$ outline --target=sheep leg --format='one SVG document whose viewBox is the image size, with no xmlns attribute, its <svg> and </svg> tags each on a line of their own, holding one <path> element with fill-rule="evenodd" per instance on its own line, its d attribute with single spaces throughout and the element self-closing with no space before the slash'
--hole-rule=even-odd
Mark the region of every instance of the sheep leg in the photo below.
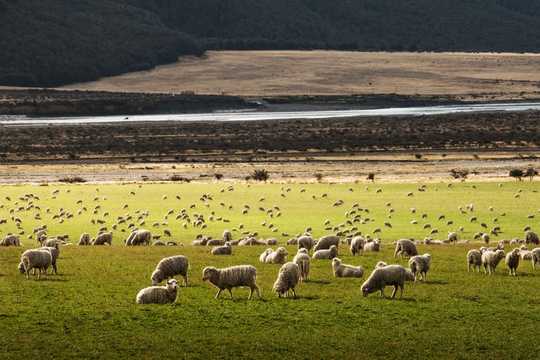
<svg viewBox="0 0 540 360">
<path fill-rule="evenodd" d="M 259 287 L 255 285 L 254 289 L 255 289 L 256 292 L 259 299 L 261 299 L 261 296 Z"/>
<path fill-rule="evenodd" d="M 398 288 L 398 286 L 396 285 L 393 286 L 393 291 L 391 297 L 393 299 L 394 299 Z"/>
<path fill-rule="evenodd" d="M 215 294 L 215 299 L 218 299 L 223 289 L 219 289 L 216 295 Z"/>
<path fill-rule="evenodd" d="M 188 276 L 186 275 L 184 276 L 183 277 L 184 283 L 184 287 L 187 287 L 188 285 Z"/>
<path fill-rule="evenodd" d="M 297 296 L 295 292 L 295 289 L 294 288 L 290 289 L 292 290 L 293 296 L 296 300 Z"/>
<path fill-rule="evenodd" d="M 384 286 L 380 291 L 381 298 L 385 298 L 384 290 Z"/>
<path fill-rule="evenodd" d="M 233 296 L 232 291 L 229 287 L 229 289 L 227 289 L 230 294 L 230 298 L 233 299 Z"/>
<path fill-rule="evenodd" d="M 57 275 L 58 274 L 57 269 L 57 267 L 55 263 L 53 266 L 54 274 Z"/>
</svg>

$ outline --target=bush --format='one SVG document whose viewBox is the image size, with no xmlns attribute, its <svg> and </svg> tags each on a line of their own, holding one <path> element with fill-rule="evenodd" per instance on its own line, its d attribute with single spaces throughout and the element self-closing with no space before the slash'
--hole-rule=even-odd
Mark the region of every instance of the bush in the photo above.
<svg viewBox="0 0 540 360">
<path fill-rule="evenodd" d="M 255 169 L 251 175 L 251 177 L 253 180 L 260 181 L 266 181 L 268 180 L 270 176 L 268 172 L 264 169 Z"/>
<path fill-rule="evenodd" d="M 414 153 L 415 159 L 419 160 L 422 159 L 423 155 L 419 153 L 416 153 L 415 155 Z"/>
<path fill-rule="evenodd" d="M 59 182 L 70 183 L 85 183 L 86 181 L 85 179 L 79 176 L 69 176 L 67 177 L 61 178 L 58 180 Z"/>
<path fill-rule="evenodd" d="M 454 178 L 455 179 L 460 179 L 463 181 L 467 178 L 470 172 L 468 171 L 470 170 L 462 169 L 451 169 L 450 172 L 450 176 Z"/>
<path fill-rule="evenodd" d="M 319 182 L 321 182 L 324 176 L 322 173 L 317 173 L 315 174 L 314 175 L 315 179 Z"/>
<path fill-rule="evenodd" d="M 223 178 L 223 174 L 219 173 L 215 173 L 217 174 L 214 174 L 214 178 L 217 180 L 221 180 Z"/>
<path fill-rule="evenodd" d="M 531 167 L 530 167 L 525 171 L 524 176 L 529 177 L 530 181 L 532 181 L 534 177 L 538 175 L 538 171 L 535 169 Z"/>
<path fill-rule="evenodd" d="M 177 174 L 173 175 L 169 178 L 169 181 L 180 182 L 184 182 L 189 183 L 191 180 L 180 175 L 175 175 Z"/>
<path fill-rule="evenodd" d="M 524 174 L 523 170 L 519 169 L 513 169 L 509 171 L 509 176 L 514 178 L 519 181 L 521 181 Z"/>
<path fill-rule="evenodd" d="M 375 173 L 369 173 L 367 176 L 367 180 L 369 180 L 373 182 L 375 181 Z"/>
</svg>

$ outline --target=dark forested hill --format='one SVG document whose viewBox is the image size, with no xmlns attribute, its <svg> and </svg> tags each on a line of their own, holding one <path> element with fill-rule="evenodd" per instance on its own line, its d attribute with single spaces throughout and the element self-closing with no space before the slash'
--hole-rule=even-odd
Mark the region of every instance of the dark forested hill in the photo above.
<svg viewBox="0 0 540 360">
<path fill-rule="evenodd" d="M 200 54 L 203 49 L 302 49 L 321 48 L 361 50 L 460 51 L 485 51 L 540 52 L 540 1 L 533 0 L 101 0 L 0 0 L 0 84 L 19 85 L 53 85 L 94 79 L 103 76 L 152 67 L 157 64 L 173 61 L 180 54 Z"/>
</svg>

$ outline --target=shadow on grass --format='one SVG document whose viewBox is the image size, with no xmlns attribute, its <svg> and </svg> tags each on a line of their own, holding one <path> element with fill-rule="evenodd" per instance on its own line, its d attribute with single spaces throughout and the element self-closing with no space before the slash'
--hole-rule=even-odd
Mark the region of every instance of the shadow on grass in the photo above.
<svg viewBox="0 0 540 360">
<path fill-rule="evenodd" d="M 417 284 L 423 284 L 421 283 L 432 285 L 448 285 L 449 283 L 448 281 L 442 280 L 428 280 L 424 282 L 417 282 Z"/>
<path fill-rule="evenodd" d="M 306 280 L 305 283 L 308 284 L 315 284 L 326 285 L 331 283 L 331 281 L 325 280 Z"/>
</svg>

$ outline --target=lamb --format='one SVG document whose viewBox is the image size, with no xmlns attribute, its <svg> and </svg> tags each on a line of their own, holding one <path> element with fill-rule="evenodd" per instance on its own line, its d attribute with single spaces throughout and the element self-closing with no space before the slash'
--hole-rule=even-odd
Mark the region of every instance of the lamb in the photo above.
<svg viewBox="0 0 540 360">
<path fill-rule="evenodd" d="M 336 247 L 338 247 L 340 242 L 339 237 L 333 235 L 329 235 L 321 238 L 319 240 L 315 245 L 313 249 L 315 252 L 319 250 L 329 249 L 332 245 Z"/>
<path fill-rule="evenodd" d="M 427 253 L 423 255 L 417 255 L 410 258 L 408 263 L 411 271 L 414 275 L 415 281 L 421 276 L 422 280 L 425 281 L 427 280 L 427 272 L 429 271 L 431 262 L 431 254 Z"/>
<path fill-rule="evenodd" d="M 482 264 L 484 268 L 485 273 L 491 275 L 495 270 L 500 261 L 505 257 L 505 254 L 503 250 L 498 250 L 494 251 L 488 250 L 483 253 L 482 254 Z"/>
<path fill-rule="evenodd" d="M 92 241 L 92 245 L 96 246 L 107 245 L 105 244 L 112 245 L 112 236 L 113 236 L 111 232 L 104 232 L 106 233 L 101 233 Z"/>
<path fill-rule="evenodd" d="M 284 264 L 286 261 L 288 253 L 286 249 L 283 247 L 279 247 L 274 251 L 269 252 L 264 260 L 265 263 L 274 264 Z"/>
<path fill-rule="evenodd" d="M 0 242 L 0 246 L 4 246 L 6 247 L 13 246 L 20 247 L 21 245 L 19 236 L 10 234 L 9 234 L 1 241 Z"/>
<path fill-rule="evenodd" d="M 394 298 L 398 289 L 400 289 L 401 293 L 400 298 L 403 294 L 404 286 L 405 281 L 414 281 L 414 276 L 411 272 L 400 265 L 390 265 L 383 267 L 375 268 L 367 280 L 362 284 L 361 289 L 364 297 L 368 296 L 371 293 L 378 291 L 381 293 L 381 297 L 385 297 L 384 290 L 387 285 L 394 287 L 392 298 Z"/>
<path fill-rule="evenodd" d="M 51 265 L 55 274 L 58 274 L 57 267 L 57 258 L 58 260 L 60 254 L 60 250 L 59 247 L 41 247 L 40 249 L 49 251 L 51 255 Z"/>
<path fill-rule="evenodd" d="M 208 281 L 219 289 L 215 296 L 216 300 L 224 289 L 228 290 L 232 299 L 233 297 L 232 292 L 232 288 L 245 286 L 250 288 L 250 293 L 248 299 L 251 299 L 254 290 L 256 291 L 259 298 L 261 298 L 259 287 L 257 286 L 256 281 L 257 272 L 256 268 L 250 265 L 241 265 L 220 269 L 213 267 L 205 267 L 202 272 L 202 281 Z"/>
<path fill-rule="evenodd" d="M 177 280 L 172 279 L 167 281 L 167 284 L 164 286 L 153 286 L 145 288 L 139 291 L 136 297 L 136 304 L 163 304 L 174 303 L 177 297 L 178 287 Z"/>
<path fill-rule="evenodd" d="M 315 251 L 312 258 L 315 259 L 330 259 L 330 260 L 338 256 L 338 250 L 336 245 L 331 245 L 330 249 L 326 249 L 320 250 Z"/>
<path fill-rule="evenodd" d="M 332 266 L 333 272 L 335 277 L 346 277 L 361 278 L 364 273 L 364 269 L 360 266 L 355 266 L 344 264 L 342 263 L 341 259 L 336 257 L 332 259 Z"/>
<path fill-rule="evenodd" d="M 299 237 L 297 240 L 298 247 L 299 249 L 304 248 L 308 250 L 308 251 L 312 249 L 314 245 L 314 241 L 312 237 L 307 235 L 306 235 Z"/>
<path fill-rule="evenodd" d="M 223 246 L 214 247 L 211 251 L 212 254 L 215 255 L 232 255 L 232 247 L 230 243 L 230 242 L 227 241 Z"/>
<path fill-rule="evenodd" d="M 517 269 L 519 265 L 520 257 L 520 250 L 519 248 L 515 248 L 510 252 L 506 255 L 505 262 L 507 266 L 509 269 L 509 275 L 512 276 L 517 276 Z"/>
<path fill-rule="evenodd" d="M 532 254 L 531 258 L 533 270 L 537 269 L 536 268 L 536 264 L 540 264 L 540 248 L 536 248 L 532 250 Z"/>
<path fill-rule="evenodd" d="M 26 278 L 29 279 L 29 274 L 30 270 L 35 269 L 39 269 L 38 276 L 39 280 L 43 271 L 45 274 L 50 265 L 51 267 L 52 260 L 52 256 L 50 251 L 41 249 L 31 249 L 25 251 L 21 256 L 21 261 L 19 265 L 19 269 L 21 273 L 26 274 Z"/>
<path fill-rule="evenodd" d="M 363 251 L 368 252 L 379 252 L 380 250 L 380 241 L 378 240 L 374 240 L 372 241 L 368 241 L 368 242 L 364 244 Z"/>
<path fill-rule="evenodd" d="M 142 229 L 138 230 L 136 230 L 132 232 L 126 240 L 125 243 L 126 246 L 135 246 L 150 245 L 152 239 L 152 235 L 150 231 Z"/>
<path fill-rule="evenodd" d="M 91 241 L 90 236 L 88 233 L 84 233 L 82 234 L 81 235 L 78 244 L 80 246 L 86 246 L 91 245 Z"/>
<path fill-rule="evenodd" d="M 297 264 L 300 270 L 300 281 L 304 281 L 308 280 L 309 276 L 310 268 L 310 257 L 308 253 L 308 250 L 304 248 L 300 249 L 299 249 L 293 260 L 294 263 Z"/>
<path fill-rule="evenodd" d="M 351 241 L 350 246 L 350 250 L 353 256 L 360 253 L 360 255 L 363 251 L 365 243 L 365 239 L 361 236 L 355 236 Z"/>
<path fill-rule="evenodd" d="M 415 244 L 412 240 L 408 239 L 401 239 L 397 241 L 394 254 L 394 257 L 400 256 L 401 257 L 410 257 L 418 255 L 418 252 Z"/>
<path fill-rule="evenodd" d="M 471 268 L 471 266 L 479 272 L 482 265 L 482 253 L 481 251 L 476 249 L 471 249 L 467 254 L 467 262 L 468 272 L 470 272 Z"/>
<path fill-rule="evenodd" d="M 540 240 L 537 234 L 531 231 L 527 231 L 525 235 L 525 240 L 526 244 L 530 244 L 529 243 L 537 245 L 540 244 Z"/>
<path fill-rule="evenodd" d="M 176 275 L 182 275 L 184 282 L 184 286 L 188 287 L 188 275 L 189 263 L 188 258 L 182 255 L 177 255 L 175 256 L 167 257 L 160 260 L 151 276 L 152 285 L 156 285 L 160 283 L 165 279 L 169 279 Z"/>
<path fill-rule="evenodd" d="M 296 297 L 295 287 L 299 284 L 300 278 L 300 270 L 298 265 L 292 262 L 288 262 L 281 266 L 279 271 L 278 276 L 273 286 L 273 290 L 277 293 L 280 298 L 283 295 L 287 296 L 291 290 L 295 299 Z"/>
</svg>

